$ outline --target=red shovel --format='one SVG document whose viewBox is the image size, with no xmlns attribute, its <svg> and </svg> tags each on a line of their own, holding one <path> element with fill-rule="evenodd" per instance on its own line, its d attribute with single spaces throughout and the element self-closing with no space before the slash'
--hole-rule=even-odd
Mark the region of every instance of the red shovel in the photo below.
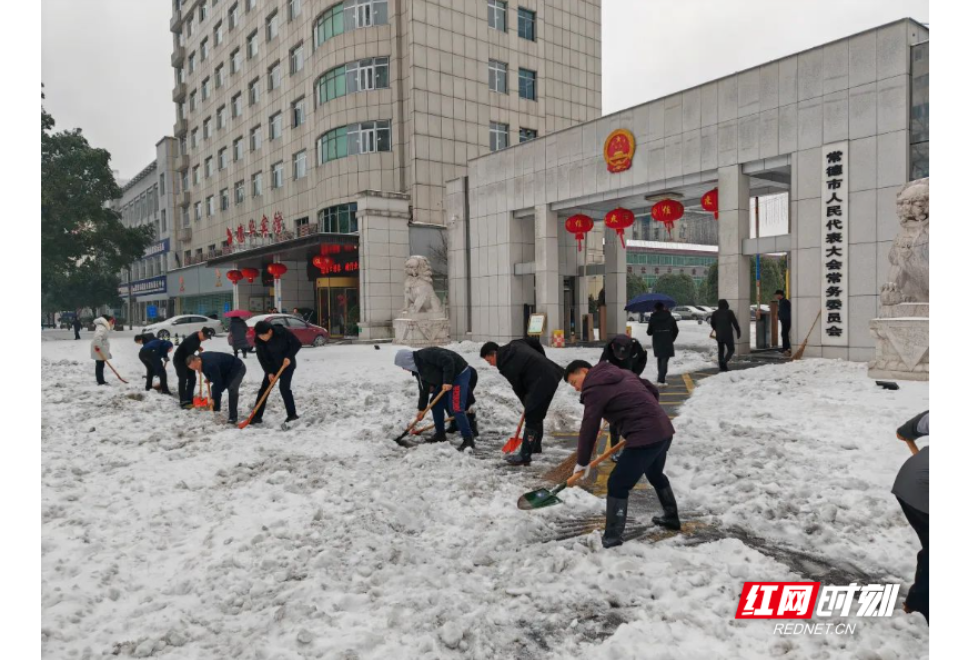
<svg viewBox="0 0 970 660">
<path fill-rule="evenodd" d="M 515 452 L 520 446 L 522 441 L 521 432 L 524 421 L 524 411 L 521 418 L 514 436 L 508 440 L 502 448 L 502 452 L 507 453 Z"/>
</svg>

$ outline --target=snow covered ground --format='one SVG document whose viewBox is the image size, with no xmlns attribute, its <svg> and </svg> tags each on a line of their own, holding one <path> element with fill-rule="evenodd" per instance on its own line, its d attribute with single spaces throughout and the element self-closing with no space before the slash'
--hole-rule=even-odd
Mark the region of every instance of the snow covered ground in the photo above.
<svg viewBox="0 0 970 660">
<path fill-rule="evenodd" d="M 928 655 L 928 629 L 917 616 L 861 621 L 855 637 L 774 637 L 769 623 L 733 620 L 743 580 L 801 580 L 776 560 L 731 537 L 694 546 L 679 538 L 653 543 L 641 540 L 604 552 L 597 533 L 551 542 L 557 524 L 602 512 L 604 502 L 577 488 L 565 494 L 566 505 L 529 513 L 516 509 L 517 496 L 538 485 L 535 475 L 503 467 L 497 450 L 464 456 L 446 444 L 403 450 L 391 442 L 413 415 L 417 395 L 412 378 L 392 365 L 393 346 L 331 346 L 300 351 L 294 385 L 301 421 L 293 431 L 281 432 L 282 402 L 273 394 L 264 427 L 238 431 L 211 413 L 178 411 L 173 399 L 142 391 L 133 332 L 112 333 L 113 363 L 132 383 L 125 387 L 108 372 L 109 387 L 95 387 L 88 343 L 45 331 L 42 346 L 42 634 L 45 658 L 129 657 L 275 659 L 466 658 L 910 658 Z M 892 436 L 896 425 L 928 406 L 928 386 L 904 383 L 898 392 L 877 391 L 860 364 L 808 361 L 715 376 L 701 383 L 680 414 L 667 470 L 683 508 L 692 518 L 713 526 L 744 528 L 764 538 L 909 583 L 917 544 L 888 489 L 908 450 Z M 480 420 L 492 446 L 515 430 L 519 407 L 506 381 L 478 357 L 479 344 L 454 345 L 479 372 Z M 713 366 L 713 345 L 703 327 L 684 322 L 671 372 Z M 581 414 L 577 394 L 562 385 L 552 408 L 546 429 L 575 429 Z M 258 363 L 250 357 L 240 408 L 248 410 L 256 398 Z M 599 357 L 595 349 L 552 349 L 548 355 L 559 363 Z M 206 344 L 208 350 L 226 350 L 224 335 Z M 653 511 L 630 511 L 647 520 Z M 555 464 L 555 451 L 541 462 Z"/>
</svg>

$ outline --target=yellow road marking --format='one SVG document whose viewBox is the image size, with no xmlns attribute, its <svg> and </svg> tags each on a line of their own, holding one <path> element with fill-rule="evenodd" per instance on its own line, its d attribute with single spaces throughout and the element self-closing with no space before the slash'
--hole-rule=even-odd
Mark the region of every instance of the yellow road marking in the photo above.
<svg viewBox="0 0 970 660">
<path fill-rule="evenodd" d="M 687 388 L 688 396 L 691 394 L 694 388 L 694 382 L 689 374 L 684 374 L 683 379 Z"/>
</svg>

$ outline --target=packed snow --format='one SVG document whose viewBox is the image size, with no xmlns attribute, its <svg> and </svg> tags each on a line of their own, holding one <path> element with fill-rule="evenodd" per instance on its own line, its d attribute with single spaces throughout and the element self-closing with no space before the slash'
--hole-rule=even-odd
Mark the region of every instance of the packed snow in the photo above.
<svg viewBox="0 0 970 660">
<path fill-rule="evenodd" d="M 413 378 L 393 365 L 391 345 L 336 345 L 300 351 L 293 384 L 301 420 L 288 432 L 278 428 L 285 414 L 278 394 L 272 394 L 263 427 L 239 430 L 224 423 L 224 414 L 179 410 L 174 399 L 145 391 L 132 332 L 112 332 L 112 363 L 131 383 L 123 386 L 108 370 L 109 387 L 96 387 L 88 341 L 69 341 L 67 333 L 46 332 L 42 344 L 42 639 L 45 658 L 129 657 L 274 659 L 467 658 L 908 658 L 928 655 L 928 629 L 919 615 L 861 620 L 855 636 L 773 636 L 770 621 L 734 621 L 744 580 L 800 580 L 786 565 L 733 537 L 692 545 L 687 536 L 652 542 L 643 538 L 603 551 L 597 531 L 557 542 L 555 531 L 565 521 L 602 514 L 603 501 L 580 489 L 565 491 L 565 505 L 532 512 L 516 509 L 519 494 L 543 484 L 536 476 L 567 454 L 553 447 L 526 471 L 505 467 L 496 448 L 514 431 L 521 409 L 505 379 L 478 357 L 479 343 L 452 344 L 479 372 L 478 407 L 483 438 L 476 456 L 459 453 L 447 443 L 404 450 L 392 442 L 414 415 L 417 395 Z M 890 492 L 895 472 L 909 453 L 893 436 L 897 425 L 928 406 L 928 386 L 904 382 L 897 393 L 876 389 L 860 364 L 809 360 L 714 376 L 701 382 L 678 417 L 667 470 L 686 519 L 711 527 L 742 528 L 768 541 L 853 565 L 886 581 L 911 582 L 917 543 Z M 705 327 L 684 322 L 672 373 L 714 366 L 714 349 Z M 582 411 L 577 394 L 563 383 L 547 419 L 547 430 L 576 430 Z M 260 372 L 251 356 L 240 402 L 242 415 L 254 403 Z M 598 360 L 598 349 L 549 349 L 553 361 Z M 203 345 L 208 350 L 228 350 L 223 334 Z M 640 509 L 630 514 L 646 521 L 655 511 Z M 652 358 L 644 376 L 656 374 Z"/>
</svg>

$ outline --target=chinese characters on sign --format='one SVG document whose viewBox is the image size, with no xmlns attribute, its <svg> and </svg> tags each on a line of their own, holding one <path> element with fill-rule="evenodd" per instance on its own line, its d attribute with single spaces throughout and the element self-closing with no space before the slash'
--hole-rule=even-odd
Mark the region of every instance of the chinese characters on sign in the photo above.
<svg viewBox="0 0 970 660">
<path fill-rule="evenodd" d="M 735 619 L 758 619 L 763 618 L 786 619 L 806 619 L 814 617 L 888 617 L 892 615 L 898 596 L 899 584 L 839 585 L 821 586 L 819 582 L 744 582 Z"/>
<path fill-rule="evenodd" d="M 849 218 L 848 141 L 843 141 L 825 146 L 822 150 L 821 231 L 821 262 L 822 346 L 848 346 L 848 280 Z"/>
</svg>

